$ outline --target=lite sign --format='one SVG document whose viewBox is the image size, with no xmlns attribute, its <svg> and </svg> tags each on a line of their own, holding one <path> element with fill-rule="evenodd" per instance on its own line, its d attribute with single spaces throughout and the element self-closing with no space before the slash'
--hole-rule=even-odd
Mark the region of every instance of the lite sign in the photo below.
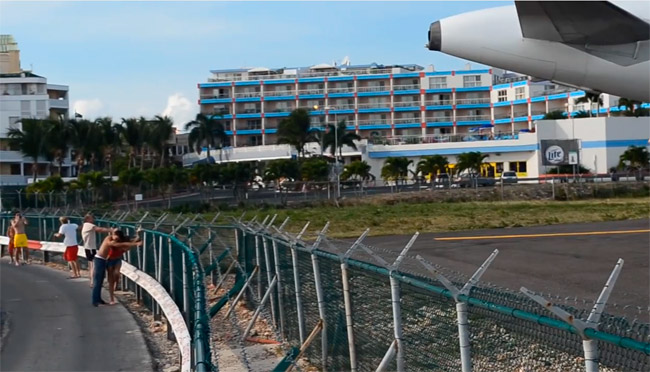
<svg viewBox="0 0 650 372">
<path fill-rule="evenodd" d="M 554 166 L 574 164 L 578 164 L 578 151 L 579 147 L 578 140 L 542 140 L 540 146 L 542 158 L 542 165 Z"/>
</svg>

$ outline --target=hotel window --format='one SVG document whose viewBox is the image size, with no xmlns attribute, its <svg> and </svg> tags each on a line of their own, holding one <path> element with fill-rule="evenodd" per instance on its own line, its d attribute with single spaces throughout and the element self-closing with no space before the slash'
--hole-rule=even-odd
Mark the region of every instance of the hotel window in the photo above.
<svg viewBox="0 0 650 372">
<path fill-rule="evenodd" d="M 463 76 L 463 86 L 466 87 L 476 87 L 481 85 L 481 76 L 479 75 L 471 75 L 467 76 Z"/>
<path fill-rule="evenodd" d="M 442 76 L 440 77 L 431 77 L 429 80 L 429 84 L 431 89 L 442 89 L 447 88 L 447 78 L 446 76 Z"/>
<path fill-rule="evenodd" d="M 252 130 L 261 129 L 261 120 L 247 120 L 247 129 Z"/>
<path fill-rule="evenodd" d="M 507 101 L 507 90 L 505 89 L 501 90 L 500 90 L 497 92 L 498 96 L 498 102 L 503 102 Z"/>
<path fill-rule="evenodd" d="M 227 120 L 229 121 L 225 121 L 223 122 L 224 128 L 224 130 L 228 131 L 232 130 L 231 127 L 231 121 Z"/>
<path fill-rule="evenodd" d="M 515 88 L 515 99 L 517 100 L 526 98 L 525 97 L 525 87 L 517 87 L 519 88 Z"/>
<path fill-rule="evenodd" d="M 526 173 L 527 171 L 527 163 L 524 161 L 520 162 L 509 162 L 509 165 L 510 171 L 514 171 L 520 173 Z"/>
<path fill-rule="evenodd" d="M 257 104 L 253 103 L 246 103 L 244 109 L 244 113 L 258 113 L 260 110 L 259 106 Z"/>
</svg>

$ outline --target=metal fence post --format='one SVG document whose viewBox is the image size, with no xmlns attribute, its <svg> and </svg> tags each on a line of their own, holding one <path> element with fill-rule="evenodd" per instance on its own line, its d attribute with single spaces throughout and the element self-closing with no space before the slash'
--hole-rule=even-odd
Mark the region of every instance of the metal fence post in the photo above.
<svg viewBox="0 0 650 372">
<path fill-rule="evenodd" d="M 571 314 L 547 300 L 543 297 L 523 287 L 519 290 L 561 319 L 575 328 L 583 339 L 583 348 L 585 363 L 586 372 L 598 372 L 599 368 L 599 355 L 598 346 L 596 340 L 591 339 L 585 334 L 585 330 L 589 328 L 597 331 L 600 319 L 610 295 L 617 280 L 625 260 L 619 258 L 607 281 L 593 307 L 586 321 L 577 319 Z"/>
<path fill-rule="evenodd" d="M 272 280 L 272 271 L 273 271 L 270 259 L 267 241 L 267 239 L 265 236 L 261 236 L 262 239 L 267 273 L 267 282 L 269 286 Z M 277 328 L 277 316 L 276 318 L 275 296 L 272 295 L 270 301 L 271 314 L 272 318 L 273 325 Z M 278 282 L 279 284 L 279 279 Z M 276 286 L 277 288 L 277 283 Z"/>
<path fill-rule="evenodd" d="M 327 335 L 327 329 L 325 302 L 320 273 L 318 258 L 315 252 L 317 248 L 320 244 L 329 226 L 329 222 L 328 221 L 323 229 L 322 229 L 310 250 L 312 262 L 315 284 L 315 290 L 316 288 L 319 316 L 324 324 L 321 331 L 322 345 L 322 367 L 323 371 L 327 371 L 328 344 Z"/>
<path fill-rule="evenodd" d="M 189 321 L 189 292 L 188 285 L 189 281 L 187 277 L 188 277 L 188 273 L 186 263 L 186 252 L 182 252 L 182 268 L 183 272 L 182 276 L 183 294 L 183 312 L 186 324 L 190 324 Z"/>
<path fill-rule="evenodd" d="M 359 246 L 365 251 L 381 265 L 388 268 L 390 277 L 391 295 L 391 300 L 393 316 L 393 324 L 395 341 L 397 365 L 397 371 L 401 372 L 405 370 L 404 353 L 404 349 L 402 339 L 402 325 L 400 293 L 400 287 L 399 280 L 394 276 L 398 269 L 406 254 L 420 234 L 416 232 L 399 255 L 393 264 L 391 265 L 364 245 Z M 389 356 L 392 352 L 390 347 L 381 364 L 384 365 L 390 361 Z"/>
<path fill-rule="evenodd" d="M 169 274 L 169 280 L 170 294 L 172 298 L 172 299 L 176 300 L 174 285 L 174 271 L 173 267 L 172 250 L 172 244 L 171 237 L 168 237 L 168 252 Z"/>
<path fill-rule="evenodd" d="M 468 306 L 466 302 L 463 302 L 460 296 L 468 296 L 470 291 L 478 282 L 483 274 L 496 257 L 499 251 L 495 250 L 477 270 L 466 284 L 460 290 L 455 286 L 443 275 L 420 256 L 416 256 L 417 260 L 430 272 L 451 292 L 452 296 L 456 302 L 457 317 L 462 370 L 464 372 L 470 372 L 472 368 L 470 334 L 468 319 Z"/>
<path fill-rule="evenodd" d="M 342 281 L 344 300 L 347 333 L 350 364 L 350 368 L 351 372 L 356 372 L 357 368 L 356 352 L 355 345 L 353 327 L 352 307 L 349 287 L 348 266 L 347 260 L 355 249 L 367 235 L 371 229 L 367 229 L 354 243 L 341 258 L 341 265 Z"/>
<path fill-rule="evenodd" d="M 291 250 L 293 271 L 295 292 L 296 302 L 296 307 L 298 320 L 299 334 L 301 344 L 305 343 L 305 330 L 304 315 L 301 296 L 300 274 L 298 269 L 299 269 L 296 244 L 301 238 L 311 222 L 307 222 L 301 231 L 294 240 L 291 245 Z"/>
<path fill-rule="evenodd" d="M 208 237 L 209 241 L 208 245 L 209 255 L 209 261 L 211 265 L 213 262 L 212 241 L 213 237 L 212 234 L 212 230 L 210 227 L 208 230 Z M 214 277 L 214 273 L 215 269 L 210 272 L 210 283 L 215 284 Z"/>
</svg>

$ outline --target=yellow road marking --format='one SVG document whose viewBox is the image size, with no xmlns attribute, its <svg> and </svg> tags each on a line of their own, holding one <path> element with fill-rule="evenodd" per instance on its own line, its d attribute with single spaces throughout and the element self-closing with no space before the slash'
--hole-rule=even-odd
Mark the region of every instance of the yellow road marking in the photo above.
<svg viewBox="0 0 650 372">
<path fill-rule="evenodd" d="M 434 238 L 434 240 L 442 241 L 465 240 L 497 239 L 527 238 L 548 237 L 576 236 L 599 235 L 624 234 L 649 233 L 650 229 L 645 229 L 641 230 L 626 230 L 604 231 L 580 232 L 554 233 L 528 234 L 509 235 L 479 236 L 451 237 L 446 237 Z"/>
</svg>

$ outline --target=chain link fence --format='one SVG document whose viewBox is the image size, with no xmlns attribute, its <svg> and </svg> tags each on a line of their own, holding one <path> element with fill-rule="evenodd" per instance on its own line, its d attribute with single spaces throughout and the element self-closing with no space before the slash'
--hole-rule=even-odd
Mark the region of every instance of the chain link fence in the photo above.
<svg viewBox="0 0 650 372">
<path fill-rule="evenodd" d="M 436 274 L 441 275 L 459 290 L 471 278 L 425 261 L 435 271 L 435 275 L 416 257 L 394 250 L 381 249 L 364 244 L 361 237 L 357 243 L 329 238 L 325 229 L 317 236 L 302 236 L 285 231 L 267 217 L 264 221 L 234 222 L 236 229 L 226 233 L 223 244 L 237 261 L 239 281 L 251 278 L 249 286 L 242 293 L 250 310 L 258 309 L 274 328 L 290 363 L 296 360 L 292 348 L 304 348 L 304 355 L 310 364 L 320 370 L 374 371 L 378 369 L 418 371 L 501 370 L 536 371 L 583 370 L 586 364 L 582 341 L 595 340 L 599 352 L 597 362 L 604 371 L 650 371 L 650 324 L 634 319 L 603 313 L 598 324 L 582 331 L 575 323 L 562 322 L 533 299 L 524 294 L 477 281 L 466 294 L 455 295 Z M 464 364 L 459 339 L 459 303 L 466 303 L 468 339 L 465 355 L 470 355 L 470 369 Z M 557 307 L 585 321 L 591 312 L 589 307 L 552 298 Z M 311 341 L 306 338 L 314 329 L 318 333 Z M 346 290 L 350 295 L 346 306 Z M 390 348 L 395 342 L 400 348 Z M 239 286 L 232 297 L 241 291 Z"/>
</svg>

